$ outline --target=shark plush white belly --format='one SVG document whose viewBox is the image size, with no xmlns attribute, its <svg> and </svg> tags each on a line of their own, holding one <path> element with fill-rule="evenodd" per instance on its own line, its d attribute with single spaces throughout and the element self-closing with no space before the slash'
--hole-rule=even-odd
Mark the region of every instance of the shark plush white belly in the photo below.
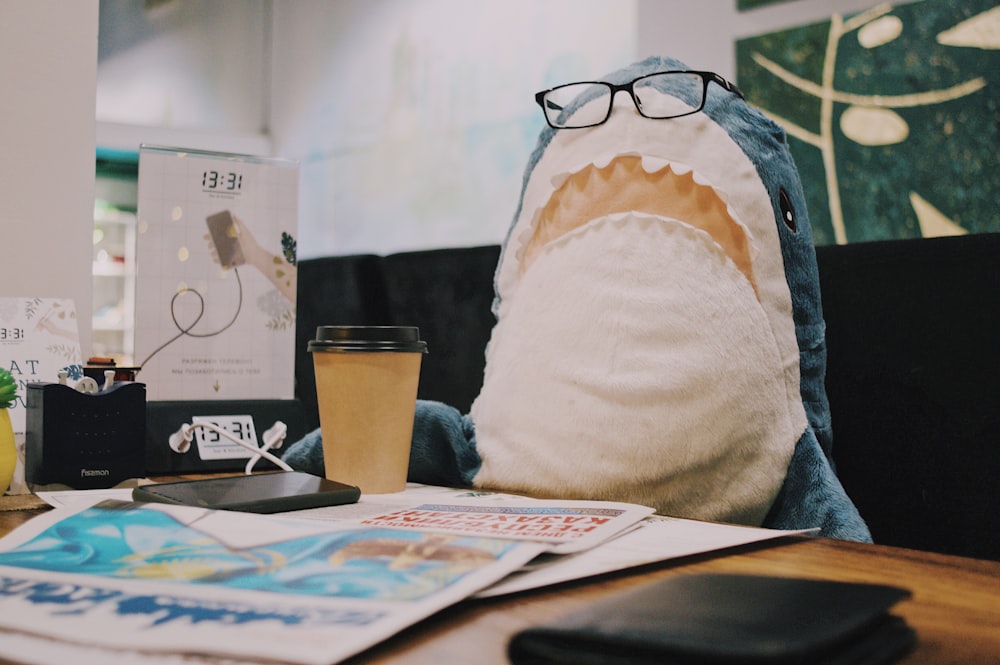
<svg viewBox="0 0 1000 665">
<path fill-rule="evenodd" d="M 747 104 L 735 88 L 714 74 L 641 78 L 689 69 L 673 59 L 651 58 L 601 79 L 606 85 L 575 87 L 585 93 L 557 107 L 540 94 L 559 124 L 589 124 L 585 119 L 608 117 L 588 128 L 544 129 L 526 170 L 521 200 L 496 269 L 494 312 L 498 318 L 488 346 L 483 388 L 468 415 L 435 401 L 418 403 L 409 473 L 413 480 L 519 491 L 541 496 L 617 500 L 652 505 L 663 514 L 783 528 L 816 528 L 831 536 L 869 541 L 869 531 L 837 480 L 830 461 L 830 423 L 824 388 L 825 344 L 815 257 L 799 178 L 781 129 Z M 318 430 L 290 448 L 284 457 L 292 466 L 323 473 Z"/>
</svg>

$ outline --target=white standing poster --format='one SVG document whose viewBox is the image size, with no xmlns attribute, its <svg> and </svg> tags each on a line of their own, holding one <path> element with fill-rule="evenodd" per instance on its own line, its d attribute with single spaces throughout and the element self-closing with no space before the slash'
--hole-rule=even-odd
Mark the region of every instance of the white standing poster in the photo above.
<svg viewBox="0 0 1000 665">
<path fill-rule="evenodd" d="M 68 381 L 74 382 L 84 376 L 75 305 L 71 299 L 28 297 L 0 297 L 0 366 L 11 374 L 16 383 L 17 397 L 8 409 L 14 433 L 18 457 L 10 490 L 10 494 L 21 494 L 29 492 L 24 483 L 24 452 L 26 423 L 27 383 L 54 383 L 59 381 L 59 371 L 66 371 Z"/>
<path fill-rule="evenodd" d="M 292 399 L 294 391 L 295 303 L 296 293 L 295 237 L 297 230 L 299 164 L 280 159 L 142 146 L 139 161 L 135 356 L 149 401 L 260 399 Z"/>
</svg>

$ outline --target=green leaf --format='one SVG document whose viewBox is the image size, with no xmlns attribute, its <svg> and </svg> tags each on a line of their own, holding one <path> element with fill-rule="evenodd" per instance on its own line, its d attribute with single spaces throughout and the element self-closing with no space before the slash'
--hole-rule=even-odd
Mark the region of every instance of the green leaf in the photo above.
<svg viewBox="0 0 1000 665">
<path fill-rule="evenodd" d="M 12 406 L 17 396 L 16 392 L 17 384 L 12 375 L 6 370 L 0 368 L 0 408 L 8 408 Z"/>
</svg>

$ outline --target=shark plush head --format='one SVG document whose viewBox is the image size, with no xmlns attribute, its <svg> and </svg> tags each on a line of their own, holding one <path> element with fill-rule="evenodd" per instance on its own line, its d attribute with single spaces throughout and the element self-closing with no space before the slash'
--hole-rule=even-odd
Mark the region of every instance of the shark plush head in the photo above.
<svg viewBox="0 0 1000 665">
<path fill-rule="evenodd" d="M 715 74 L 658 75 L 690 69 L 674 59 L 652 57 L 600 79 L 602 84 L 561 88 L 537 97 L 551 125 L 584 127 L 543 129 L 525 172 L 521 198 L 496 269 L 494 311 L 497 321 L 488 346 L 483 387 L 467 416 L 439 403 L 418 403 L 411 459 L 412 481 L 462 483 L 552 497 L 618 500 L 650 505 L 663 514 L 786 528 L 820 527 L 825 534 L 862 540 L 871 538 L 830 466 L 830 423 L 824 388 L 825 346 L 816 261 L 800 180 L 781 128 L 748 105 L 734 86 Z M 317 447 L 308 441 L 288 451 L 293 458 Z"/>
</svg>

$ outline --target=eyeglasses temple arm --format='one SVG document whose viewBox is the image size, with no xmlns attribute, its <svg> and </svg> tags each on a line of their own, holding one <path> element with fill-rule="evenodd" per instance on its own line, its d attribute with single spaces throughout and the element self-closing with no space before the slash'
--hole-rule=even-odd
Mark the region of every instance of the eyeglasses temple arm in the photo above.
<svg viewBox="0 0 1000 665">
<path fill-rule="evenodd" d="M 565 108 L 557 104 L 546 98 L 546 96 L 550 90 L 546 90 L 536 93 L 535 99 L 539 106 L 546 110 L 552 109 L 550 110 L 561 111 Z"/>
<path fill-rule="evenodd" d="M 744 99 L 744 95 L 740 89 L 733 83 L 719 75 L 714 73 L 710 73 L 711 79 L 714 81 L 726 90 L 734 93 L 742 99 Z"/>
</svg>

